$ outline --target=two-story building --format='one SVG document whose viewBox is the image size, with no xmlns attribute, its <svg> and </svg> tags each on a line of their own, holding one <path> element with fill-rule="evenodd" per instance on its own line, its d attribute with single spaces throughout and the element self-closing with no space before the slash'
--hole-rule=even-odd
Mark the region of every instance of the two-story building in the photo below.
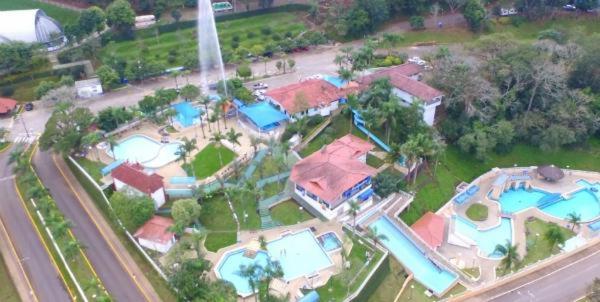
<svg viewBox="0 0 600 302">
<path fill-rule="evenodd" d="M 111 175 L 114 181 L 115 190 L 126 192 L 129 194 L 142 195 L 148 196 L 153 199 L 156 210 L 166 202 L 166 196 L 163 181 L 163 177 L 155 173 L 149 173 L 145 172 L 143 166 L 137 163 L 133 164 L 126 162 L 111 171 Z"/>
<path fill-rule="evenodd" d="M 296 163 L 292 169 L 290 179 L 294 186 L 294 198 L 312 213 L 327 219 L 333 219 L 347 213 L 350 208 L 349 201 L 356 201 L 362 210 L 372 204 L 372 179 L 378 171 L 365 163 L 368 152 L 374 148 L 372 144 L 352 135 L 348 134 L 317 151 Z"/>
<path fill-rule="evenodd" d="M 436 108 L 442 103 L 443 96 L 442 92 L 420 81 L 423 68 L 419 65 L 412 63 L 408 63 L 396 66 L 377 71 L 371 74 L 361 77 L 358 81 L 362 90 L 367 89 L 372 82 L 378 79 L 384 78 L 388 78 L 393 88 L 393 93 L 401 99 L 403 104 L 408 106 L 416 100 L 423 102 L 423 119 L 428 125 L 432 126 L 435 121 Z"/>
</svg>

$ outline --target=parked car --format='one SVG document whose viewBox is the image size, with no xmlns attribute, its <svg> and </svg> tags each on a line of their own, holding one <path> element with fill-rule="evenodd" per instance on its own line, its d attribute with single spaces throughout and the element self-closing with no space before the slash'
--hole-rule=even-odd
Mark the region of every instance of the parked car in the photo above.
<svg viewBox="0 0 600 302">
<path fill-rule="evenodd" d="M 29 102 L 30 103 L 26 103 L 24 106 L 24 109 L 27 111 L 31 111 L 35 108 L 34 107 L 33 103 Z"/>
<path fill-rule="evenodd" d="M 252 86 L 254 90 L 264 90 L 268 88 L 268 85 L 264 83 L 260 82 L 258 83 L 253 84 L 253 86 Z"/>
<path fill-rule="evenodd" d="M 209 89 L 212 90 L 217 90 L 217 84 L 215 83 L 210 83 L 208 86 Z"/>
<path fill-rule="evenodd" d="M 564 10 L 569 11 L 576 11 L 576 6 L 571 4 L 566 4 L 568 5 L 564 5 L 563 8 Z"/>
<path fill-rule="evenodd" d="M 427 64 L 427 62 L 423 60 L 419 57 L 415 57 L 417 56 L 410 58 L 409 57 L 408 62 L 413 63 L 418 65 L 423 66 Z"/>
</svg>

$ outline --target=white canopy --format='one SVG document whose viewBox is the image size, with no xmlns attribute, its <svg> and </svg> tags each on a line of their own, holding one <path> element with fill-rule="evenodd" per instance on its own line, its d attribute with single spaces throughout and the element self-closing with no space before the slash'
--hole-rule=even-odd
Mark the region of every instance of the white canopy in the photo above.
<svg viewBox="0 0 600 302">
<path fill-rule="evenodd" d="M 40 43 L 47 44 L 54 41 L 62 41 L 64 37 L 60 24 L 56 21 L 47 15 L 41 9 L 34 9 L 30 10 L 20 10 L 0 11 L 0 43 L 10 41 L 20 41 L 28 43 Z"/>
</svg>

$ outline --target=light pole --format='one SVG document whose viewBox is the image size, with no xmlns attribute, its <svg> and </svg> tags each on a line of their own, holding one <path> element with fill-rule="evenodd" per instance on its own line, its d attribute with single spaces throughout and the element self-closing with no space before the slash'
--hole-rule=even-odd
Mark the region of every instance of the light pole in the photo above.
<svg viewBox="0 0 600 302">
<path fill-rule="evenodd" d="M 28 139 L 30 138 L 30 134 L 28 129 L 26 125 L 23 117 L 22 114 L 19 114 L 18 117 L 19 118 L 26 133 L 27 140 Z"/>
</svg>

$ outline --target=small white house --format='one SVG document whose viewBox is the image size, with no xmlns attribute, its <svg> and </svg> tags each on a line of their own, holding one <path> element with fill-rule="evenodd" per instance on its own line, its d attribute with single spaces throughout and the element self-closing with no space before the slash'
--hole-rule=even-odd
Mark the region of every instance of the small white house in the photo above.
<svg viewBox="0 0 600 302">
<path fill-rule="evenodd" d="M 102 95 L 103 91 L 100 79 L 96 78 L 86 79 L 88 80 L 75 81 L 75 85 L 77 97 L 85 99 L 94 97 Z"/>
<path fill-rule="evenodd" d="M 163 177 L 155 173 L 146 173 L 141 165 L 137 164 L 123 163 L 116 168 L 110 173 L 114 181 L 114 186 L 117 191 L 126 192 L 129 194 L 144 195 L 148 196 L 154 200 L 155 209 L 157 209 L 163 205 L 166 201 L 166 196 L 163 181 Z"/>
<path fill-rule="evenodd" d="M 146 248 L 163 253 L 166 253 L 176 242 L 175 234 L 169 230 L 174 223 L 172 219 L 155 215 L 135 232 L 134 236 L 138 241 L 140 245 Z"/>
</svg>

